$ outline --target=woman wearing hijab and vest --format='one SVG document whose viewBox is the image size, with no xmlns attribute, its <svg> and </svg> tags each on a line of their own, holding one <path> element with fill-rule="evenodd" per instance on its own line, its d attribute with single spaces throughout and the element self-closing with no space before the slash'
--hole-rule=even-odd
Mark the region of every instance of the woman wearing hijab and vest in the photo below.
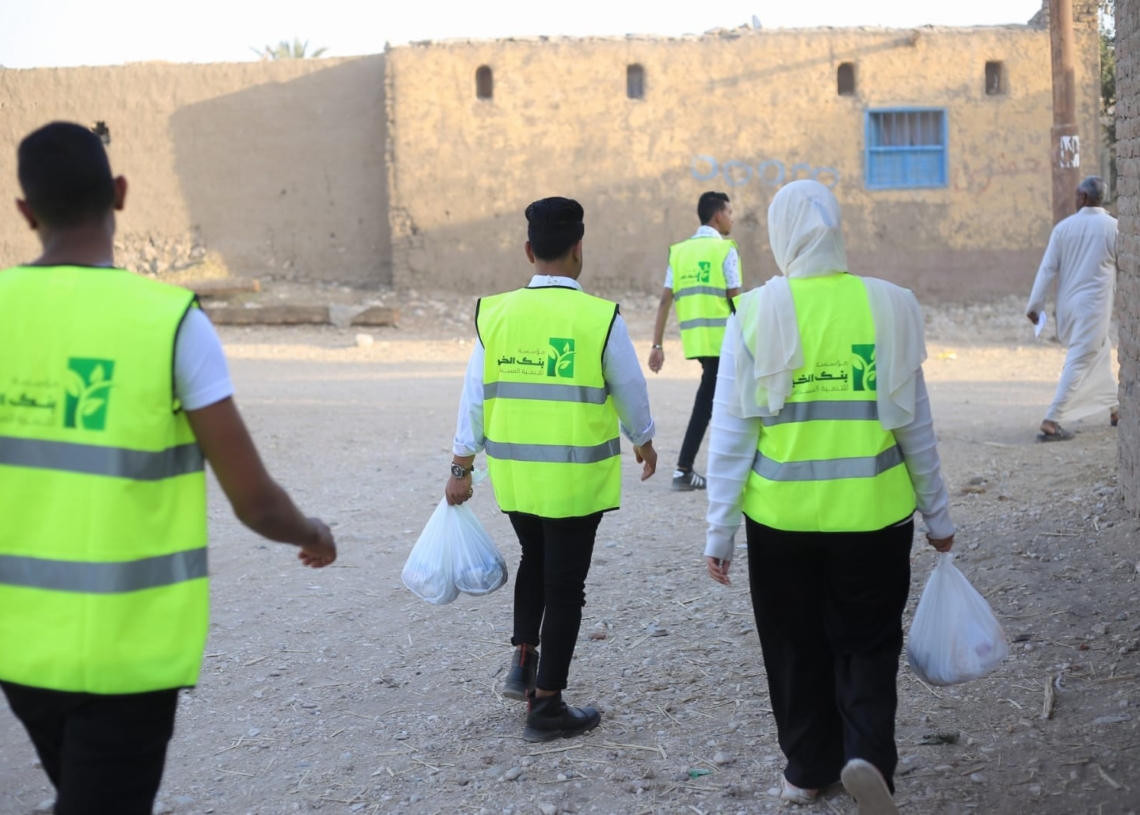
<svg viewBox="0 0 1140 815">
<path fill-rule="evenodd" d="M 508 515 L 523 550 L 515 583 L 512 645 L 517 647 L 501 695 L 529 703 L 523 739 L 534 743 L 572 737 L 593 729 L 601 721 L 597 709 L 568 707 L 562 699 L 579 630 L 595 536 L 604 512 L 618 509 L 621 492 L 620 428 L 631 442 L 644 481 L 654 474 L 657 456 L 651 440 L 655 432 L 645 379 L 617 304 L 585 293 L 578 281 L 582 268 L 583 209 L 577 201 L 558 197 L 539 200 L 527 207 L 528 237 L 524 252 L 537 271 L 526 288 L 480 299 L 476 317 L 478 339 L 469 362 L 457 423 L 452 474 L 444 490 L 449 504 L 460 505 L 472 496 L 471 473 L 476 452 L 484 449 L 497 503 Z"/>
<path fill-rule="evenodd" d="M 781 189 L 768 212 L 771 247 L 783 275 L 741 297 L 736 313 L 728 322 L 715 395 L 709 461 L 707 563 L 711 578 L 728 585 L 736 532 L 743 512 L 748 546 L 748 575 L 780 745 L 787 758 L 780 797 L 793 803 L 811 804 L 822 789 L 840 780 L 858 802 L 860 815 L 894 815 L 893 776 L 898 761 L 894 737 L 897 673 L 903 638 L 902 617 L 910 586 L 910 559 L 916 507 L 923 515 L 930 543 L 940 552 L 950 550 L 954 535 L 921 364 L 926 357 L 922 313 L 912 293 L 887 282 L 848 274 L 837 200 L 824 185 L 800 180 Z"/>
</svg>

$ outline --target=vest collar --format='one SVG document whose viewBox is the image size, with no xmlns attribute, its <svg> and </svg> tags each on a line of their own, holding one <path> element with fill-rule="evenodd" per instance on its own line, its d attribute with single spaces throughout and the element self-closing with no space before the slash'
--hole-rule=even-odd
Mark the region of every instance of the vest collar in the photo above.
<svg viewBox="0 0 1140 815">
<path fill-rule="evenodd" d="M 702 238 L 712 238 L 723 239 L 723 237 L 716 228 L 708 225 L 702 225 L 693 236 L 693 239 Z"/>
<path fill-rule="evenodd" d="M 570 288 L 580 291 L 584 291 L 577 280 L 563 276 L 541 275 L 534 275 L 526 288 L 545 288 L 549 287 Z"/>
</svg>

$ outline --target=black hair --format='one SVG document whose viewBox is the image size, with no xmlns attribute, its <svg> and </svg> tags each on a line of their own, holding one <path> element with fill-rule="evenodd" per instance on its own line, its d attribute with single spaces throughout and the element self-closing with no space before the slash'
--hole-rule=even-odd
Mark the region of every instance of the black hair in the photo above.
<svg viewBox="0 0 1140 815">
<path fill-rule="evenodd" d="M 102 219 L 114 206 L 115 188 L 108 157 L 99 137 L 81 125 L 55 121 L 35 131 L 22 140 L 18 149 L 18 177 L 25 198 L 34 215 L 48 227 L 67 228 Z"/>
<path fill-rule="evenodd" d="M 584 236 L 584 210 L 576 200 L 559 197 L 550 197 L 531 203 L 524 212 L 528 222 L 528 237 L 533 252 L 538 259 L 546 261 L 561 260 Z"/>
<path fill-rule="evenodd" d="M 709 191 L 702 194 L 698 202 L 697 212 L 701 225 L 707 225 L 731 201 L 726 193 Z"/>
</svg>

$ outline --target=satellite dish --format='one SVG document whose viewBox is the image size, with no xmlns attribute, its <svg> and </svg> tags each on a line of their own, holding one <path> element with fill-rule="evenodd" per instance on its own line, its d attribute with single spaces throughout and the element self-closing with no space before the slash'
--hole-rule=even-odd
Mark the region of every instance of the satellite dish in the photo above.
<svg viewBox="0 0 1140 815">
<path fill-rule="evenodd" d="M 751 21 L 752 23 L 752 27 L 756 30 L 760 30 L 762 26 L 761 27 L 761 22 L 759 18 L 754 14 Z"/>
</svg>

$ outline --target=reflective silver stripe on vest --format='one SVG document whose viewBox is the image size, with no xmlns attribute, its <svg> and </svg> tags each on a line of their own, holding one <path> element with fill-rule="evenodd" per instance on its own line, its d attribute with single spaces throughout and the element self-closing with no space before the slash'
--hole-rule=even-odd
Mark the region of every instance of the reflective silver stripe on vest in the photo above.
<svg viewBox="0 0 1140 815">
<path fill-rule="evenodd" d="M 680 322 L 680 329 L 684 330 L 696 328 L 722 328 L 726 326 L 727 318 L 697 318 Z"/>
<path fill-rule="evenodd" d="M 754 461 L 753 471 L 759 476 L 770 481 L 785 482 L 826 481 L 859 478 L 873 478 L 904 462 L 900 449 L 895 445 L 876 456 L 847 458 L 827 460 L 812 460 L 781 463 L 765 457 L 758 452 Z"/>
<path fill-rule="evenodd" d="M 202 471 L 204 467 L 204 458 L 197 443 L 185 444 L 154 452 L 62 442 L 0 436 L 0 465 L 26 467 L 102 476 L 117 477 L 140 481 L 154 481 Z"/>
<path fill-rule="evenodd" d="M 544 444 L 524 444 L 496 442 L 489 439 L 485 439 L 485 450 L 488 456 L 499 460 L 541 463 L 557 463 L 586 464 L 597 463 L 620 455 L 620 442 L 617 437 L 601 444 L 593 446 L 548 445 Z"/>
<path fill-rule="evenodd" d="M 762 418 L 763 426 L 772 426 L 789 423 L 830 420 L 835 421 L 869 421 L 878 420 L 877 401 L 820 401 L 793 403 L 786 403 L 776 416 Z"/>
<path fill-rule="evenodd" d="M 708 286 L 693 286 L 680 289 L 674 292 L 674 299 L 679 299 L 686 296 L 693 295 L 710 295 L 727 298 L 727 289 Z"/>
<path fill-rule="evenodd" d="M 204 547 L 140 560 L 121 562 L 80 562 L 7 555 L 0 555 L 0 585 L 89 594 L 120 594 L 171 585 L 207 576 L 207 551 Z"/>
<path fill-rule="evenodd" d="M 495 398 L 522 399 L 582 403 L 602 405 L 606 403 L 609 393 L 608 387 L 596 387 L 535 383 L 494 382 L 483 384 L 484 400 Z"/>
</svg>

